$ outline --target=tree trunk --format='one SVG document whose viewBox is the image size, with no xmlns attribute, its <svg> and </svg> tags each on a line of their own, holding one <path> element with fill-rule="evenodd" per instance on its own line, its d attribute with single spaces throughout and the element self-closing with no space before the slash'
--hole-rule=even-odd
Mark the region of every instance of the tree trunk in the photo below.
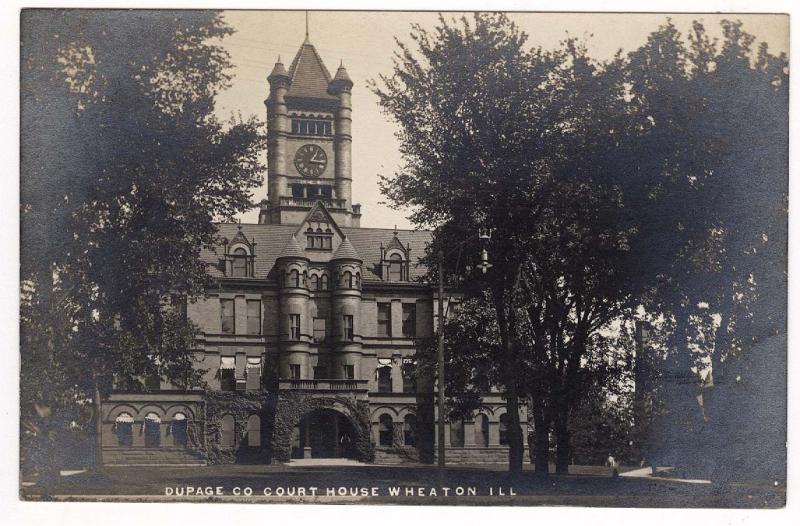
<svg viewBox="0 0 800 526">
<path fill-rule="evenodd" d="M 546 417 L 541 401 L 533 401 L 534 408 L 533 412 L 534 424 L 534 472 L 539 475 L 547 475 L 549 472 L 549 456 L 550 440 L 549 435 L 550 427 Z"/>
<path fill-rule="evenodd" d="M 568 474 L 570 457 L 570 436 L 568 426 L 568 410 L 563 407 L 559 407 L 558 413 L 556 417 L 555 426 L 556 450 L 556 474 Z"/>
<path fill-rule="evenodd" d="M 524 446 L 523 436 L 519 414 L 519 406 L 518 397 L 514 391 L 514 394 L 508 393 L 506 403 L 506 412 L 508 416 L 508 428 L 507 433 L 509 445 L 509 473 L 521 473 L 523 468 Z"/>
<path fill-rule="evenodd" d="M 96 370 L 92 369 L 93 393 L 93 407 L 95 427 L 94 448 L 94 468 L 97 473 L 103 470 L 102 446 L 102 404 L 101 395 L 98 378 Z"/>
<path fill-rule="evenodd" d="M 514 338 L 517 330 L 515 312 L 513 304 L 508 307 L 508 317 L 506 309 L 506 302 L 513 303 L 511 298 L 506 295 L 504 290 L 495 290 L 493 294 L 494 298 L 494 303 L 503 350 L 503 381 L 506 388 L 506 413 L 508 417 L 508 426 L 507 433 L 509 449 L 509 473 L 521 473 L 523 468 L 524 452 L 524 446 L 519 413 L 519 401 L 517 375 L 518 366 Z"/>
</svg>

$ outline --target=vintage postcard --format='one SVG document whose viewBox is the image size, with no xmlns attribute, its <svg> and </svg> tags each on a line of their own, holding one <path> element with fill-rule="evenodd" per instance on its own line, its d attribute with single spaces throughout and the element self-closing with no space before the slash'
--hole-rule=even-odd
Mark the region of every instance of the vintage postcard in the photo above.
<svg viewBox="0 0 800 526">
<path fill-rule="evenodd" d="M 25 501 L 96 501 L 697 508 L 781 508 L 786 504 L 789 17 L 784 14 L 24 9 L 21 13 L 21 196 L 19 498 Z"/>
</svg>

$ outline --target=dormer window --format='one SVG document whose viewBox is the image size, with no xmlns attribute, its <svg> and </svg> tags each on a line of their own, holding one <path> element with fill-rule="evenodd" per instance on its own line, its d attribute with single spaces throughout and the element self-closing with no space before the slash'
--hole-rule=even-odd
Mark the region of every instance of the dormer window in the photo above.
<svg viewBox="0 0 800 526">
<path fill-rule="evenodd" d="M 389 281 L 403 281 L 403 264 L 402 255 L 395 253 L 390 256 L 389 263 L 388 267 Z"/>
<path fill-rule="evenodd" d="M 409 275 L 410 245 L 403 246 L 398 237 L 398 232 L 395 230 L 393 237 L 385 248 L 381 243 L 381 272 L 382 278 L 386 281 L 398 282 L 409 281 Z"/>
<path fill-rule="evenodd" d="M 247 251 L 243 248 L 238 248 L 233 251 L 232 258 L 233 258 L 232 265 L 232 277 L 249 277 L 247 259 Z"/>
<path fill-rule="evenodd" d="M 243 278 L 254 277 L 255 243 L 247 239 L 240 226 L 238 231 L 232 240 L 223 239 L 224 245 L 224 259 L 222 260 L 225 276 L 230 277 Z"/>
</svg>

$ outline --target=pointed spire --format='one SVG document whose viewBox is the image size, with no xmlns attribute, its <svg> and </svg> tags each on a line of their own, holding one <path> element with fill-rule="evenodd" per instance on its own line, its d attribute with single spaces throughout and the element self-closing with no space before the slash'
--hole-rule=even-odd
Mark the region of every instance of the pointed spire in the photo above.
<svg viewBox="0 0 800 526">
<path fill-rule="evenodd" d="M 362 261 L 355 249 L 351 243 L 348 237 L 345 236 L 342 242 L 339 246 L 331 259 L 333 260 L 348 259 L 353 260 Z"/>
<path fill-rule="evenodd" d="M 288 242 L 282 251 L 279 258 L 300 258 L 307 259 L 305 254 L 297 240 L 295 235 L 293 234 Z"/>
<path fill-rule="evenodd" d="M 283 79 L 288 80 L 289 76 L 281 60 L 280 56 L 278 56 L 278 59 L 272 71 L 268 77 L 268 81 L 272 82 L 277 79 Z"/>
<path fill-rule="evenodd" d="M 340 61 L 340 65 L 333 79 L 330 84 L 328 91 L 329 93 L 334 94 L 338 93 L 342 91 L 347 91 L 351 89 L 353 85 L 353 83 L 348 74 L 343 64 L 343 61 Z"/>
</svg>

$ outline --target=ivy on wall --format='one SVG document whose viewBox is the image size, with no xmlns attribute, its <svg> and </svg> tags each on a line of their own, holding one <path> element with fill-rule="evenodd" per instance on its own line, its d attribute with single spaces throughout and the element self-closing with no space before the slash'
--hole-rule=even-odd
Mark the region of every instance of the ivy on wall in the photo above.
<svg viewBox="0 0 800 526">
<path fill-rule="evenodd" d="M 264 391 L 248 392 L 228 392 L 208 391 L 206 395 L 206 429 L 205 454 L 209 464 L 225 464 L 244 460 L 269 464 L 273 460 L 284 462 L 291 460 L 293 432 L 303 417 L 317 410 L 332 409 L 344 415 L 352 426 L 354 433 L 352 448 L 356 459 L 363 462 L 374 462 L 374 447 L 371 441 L 371 428 L 368 402 L 355 400 L 351 397 L 332 395 L 323 398 L 306 393 L 286 391 L 277 394 Z M 242 440 L 246 433 L 248 420 L 252 414 L 261 418 L 261 446 L 256 448 L 242 447 Z M 222 417 L 230 414 L 234 420 L 234 446 L 222 447 Z"/>
<path fill-rule="evenodd" d="M 287 461 L 291 458 L 292 446 L 292 433 L 294 426 L 299 424 L 302 417 L 316 410 L 332 409 L 341 413 L 348 419 L 354 430 L 354 434 L 352 446 L 356 459 L 363 462 L 374 462 L 374 447 L 371 441 L 368 401 L 356 401 L 349 397 L 332 395 L 324 398 L 315 397 L 304 392 L 282 392 L 277 402 L 273 424 L 271 448 L 273 459 L 281 461 Z"/>
<path fill-rule="evenodd" d="M 206 457 L 209 464 L 215 464 L 234 463 L 245 454 L 256 457 L 247 460 L 269 463 L 271 459 L 271 452 L 269 446 L 272 429 L 270 424 L 273 419 L 275 404 L 275 395 L 265 391 L 239 392 L 226 392 L 210 391 L 205 394 L 206 402 Z M 244 449 L 240 446 L 246 431 L 247 421 L 251 415 L 258 415 L 261 420 L 261 447 Z M 222 447 L 222 417 L 228 414 L 234 418 L 234 445 L 230 447 Z"/>
</svg>

